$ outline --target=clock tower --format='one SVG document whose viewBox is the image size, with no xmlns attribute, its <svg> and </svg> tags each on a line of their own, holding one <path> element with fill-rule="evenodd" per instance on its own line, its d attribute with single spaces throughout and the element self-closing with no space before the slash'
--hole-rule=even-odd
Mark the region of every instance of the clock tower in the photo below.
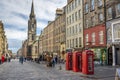
<svg viewBox="0 0 120 80">
<path fill-rule="evenodd" d="M 27 38 L 28 42 L 27 51 L 27 56 L 30 57 L 32 56 L 32 45 L 35 40 L 36 36 L 36 19 L 34 11 L 34 5 L 32 0 L 31 12 L 29 16 L 28 25 L 28 40 Z"/>
</svg>

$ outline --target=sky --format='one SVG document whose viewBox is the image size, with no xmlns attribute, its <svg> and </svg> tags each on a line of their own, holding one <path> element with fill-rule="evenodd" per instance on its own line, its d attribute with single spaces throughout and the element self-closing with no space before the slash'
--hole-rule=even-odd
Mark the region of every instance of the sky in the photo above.
<svg viewBox="0 0 120 80">
<path fill-rule="evenodd" d="M 19 48 L 20 50 L 23 41 L 26 39 L 27 39 L 28 23 L 29 16 L 31 11 L 31 8 L 32 0 L 0 0 L 0 21 L 1 19 L 4 25 L 4 28 L 5 34 L 8 40 L 8 48 L 10 51 L 11 49 L 13 53 L 16 53 Z M 34 11 L 36 16 L 37 24 L 37 35 L 40 35 L 41 30 L 45 28 L 47 25 L 49 20 L 50 21 L 51 21 L 55 19 L 55 12 L 57 8 L 61 8 L 65 6 L 67 2 L 67 0 L 33 0 L 34 4 Z"/>
</svg>

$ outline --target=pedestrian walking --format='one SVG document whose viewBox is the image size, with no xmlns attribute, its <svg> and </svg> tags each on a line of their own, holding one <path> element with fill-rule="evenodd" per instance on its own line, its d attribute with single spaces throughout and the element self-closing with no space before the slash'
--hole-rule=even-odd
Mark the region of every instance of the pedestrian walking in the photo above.
<svg viewBox="0 0 120 80">
<path fill-rule="evenodd" d="M 20 56 L 19 61 L 22 65 L 24 60 L 23 56 Z"/>
<path fill-rule="evenodd" d="M 55 61 L 57 65 L 58 62 L 58 58 L 59 57 L 55 56 Z"/>
<path fill-rule="evenodd" d="M 8 59 L 9 63 L 11 60 L 10 56 Z"/>
<path fill-rule="evenodd" d="M 52 67 L 55 67 L 55 62 L 56 64 L 55 59 L 56 58 L 52 58 L 51 64 L 52 62 Z"/>
</svg>

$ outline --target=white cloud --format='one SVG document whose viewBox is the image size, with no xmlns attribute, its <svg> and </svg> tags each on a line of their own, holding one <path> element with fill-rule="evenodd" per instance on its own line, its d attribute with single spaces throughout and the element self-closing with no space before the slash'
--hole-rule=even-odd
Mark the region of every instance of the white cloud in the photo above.
<svg viewBox="0 0 120 80">
<path fill-rule="evenodd" d="M 27 32 L 22 31 L 13 29 L 7 29 L 9 28 L 5 29 L 6 33 L 4 34 L 6 34 L 8 39 L 12 39 L 21 40 L 25 40 L 27 37 Z"/>
<path fill-rule="evenodd" d="M 0 0 L 0 18 L 3 22 L 5 26 L 5 30 L 7 37 L 9 41 L 9 43 L 10 43 L 11 43 L 9 39 L 21 40 L 25 40 L 27 37 L 28 22 L 30 11 L 31 13 L 31 6 L 32 0 Z M 57 8 L 61 8 L 65 6 L 67 0 L 34 0 L 34 10 L 36 11 L 34 11 L 36 15 L 36 19 L 41 21 L 37 21 L 37 26 L 39 30 L 40 28 L 40 30 L 47 26 L 47 22 L 53 20 L 54 20 L 55 16 L 55 11 Z M 10 49 L 14 49 L 12 50 L 16 51 L 16 48 L 14 46 Z M 22 29 L 23 31 L 20 30 Z M 39 31 L 38 29 L 37 31 Z M 10 45 L 11 45 L 11 44 L 8 44 Z"/>
</svg>

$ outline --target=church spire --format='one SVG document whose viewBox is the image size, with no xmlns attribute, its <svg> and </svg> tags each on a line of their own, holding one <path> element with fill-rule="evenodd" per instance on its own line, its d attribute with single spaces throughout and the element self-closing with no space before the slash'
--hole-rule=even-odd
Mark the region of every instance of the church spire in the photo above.
<svg viewBox="0 0 120 80">
<path fill-rule="evenodd" d="M 32 1 L 32 3 L 30 16 L 35 16 L 34 11 L 34 5 L 33 0 Z"/>
</svg>

